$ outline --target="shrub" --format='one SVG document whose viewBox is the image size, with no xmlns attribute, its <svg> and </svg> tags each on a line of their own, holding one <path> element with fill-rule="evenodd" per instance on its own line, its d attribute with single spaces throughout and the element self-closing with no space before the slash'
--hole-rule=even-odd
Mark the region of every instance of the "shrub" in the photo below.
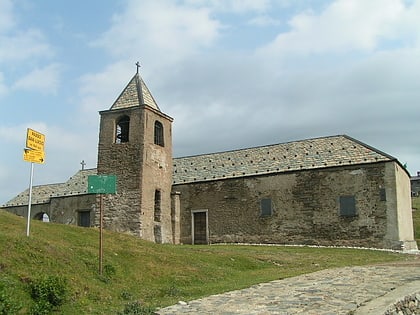
<svg viewBox="0 0 420 315">
<path fill-rule="evenodd" d="M 17 314 L 22 307 L 22 305 L 18 302 L 12 299 L 12 298 L 8 293 L 3 283 L 0 283 L 0 315 L 8 315 Z"/>
<path fill-rule="evenodd" d="M 154 308 L 153 308 L 149 306 L 142 305 L 139 301 L 138 301 L 127 303 L 123 311 L 118 313 L 118 315 L 149 315 L 158 314 L 154 312 Z"/>
<path fill-rule="evenodd" d="M 37 315 L 46 314 L 50 313 L 53 308 L 60 306 L 64 303 L 66 298 L 67 292 L 67 283 L 65 279 L 57 276 L 49 276 L 30 281 L 30 294 L 35 303 L 35 304 L 31 310 L 31 314 Z"/>
</svg>

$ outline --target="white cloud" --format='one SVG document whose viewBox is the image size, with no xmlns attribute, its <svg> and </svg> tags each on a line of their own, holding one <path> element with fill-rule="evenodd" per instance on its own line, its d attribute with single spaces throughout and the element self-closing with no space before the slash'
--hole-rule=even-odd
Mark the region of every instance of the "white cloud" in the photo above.
<svg viewBox="0 0 420 315">
<path fill-rule="evenodd" d="M 14 24 L 14 18 L 12 12 L 13 6 L 11 0 L 0 0 L 0 34 L 6 30 L 10 29 Z"/>
<path fill-rule="evenodd" d="M 17 81 L 13 86 L 14 89 L 23 90 L 21 89 L 35 91 L 47 94 L 55 94 L 57 90 L 59 85 L 59 81 L 61 66 L 57 64 L 51 64 L 43 68 L 38 68 L 33 70 Z"/>
<path fill-rule="evenodd" d="M 224 1 L 217 0 L 186 0 L 185 3 L 192 6 L 205 6 L 213 10 L 217 11 L 238 13 L 255 12 L 262 12 L 266 11 L 270 8 L 272 0 L 222 0 Z M 285 3 L 285 0 L 280 1 Z M 278 2 L 280 0 L 275 0 Z"/>
<path fill-rule="evenodd" d="M 125 58 L 134 56 L 158 60 L 159 63 L 179 60 L 187 57 L 202 47 L 209 47 L 218 37 L 218 32 L 221 26 L 218 21 L 211 19 L 210 10 L 203 8 L 195 8 L 175 4 L 174 2 L 150 0 L 144 1 L 137 1 L 131 0 L 123 13 L 114 16 L 112 26 L 95 44 L 104 47 L 117 58 Z"/>
<path fill-rule="evenodd" d="M 267 15 L 258 15 L 250 20 L 248 23 L 248 24 L 258 26 L 264 27 L 265 26 L 271 26 L 280 25 L 281 23 L 281 21 L 277 19 L 275 19 Z"/>
<path fill-rule="evenodd" d="M 27 60 L 34 57 L 40 58 L 49 57 L 53 55 L 52 49 L 43 35 L 39 30 L 33 29 L 28 29 L 30 30 L 18 31 L 4 35 L 0 35 L 0 63 L 5 63 L 11 61 L 15 62 L 16 61 Z"/>
<path fill-rule="evenodd" d="M 81 97 L 80 104 L 83 115 L 87 114 L 97 119 L 98 111 L 110 108 L 129 80 L 134 73 L 134 64 L 129 64 L 126 62 L 117 62 L 108 65 L 102 72 L 86 74 L 80 78 L 80 88 L 79 92 Z"/>
<path fill-rule="evenodd" d="M 8 89 L 6 85 L 4 83 L 4 76 L 2 72 L 0 72 L 0 98 L 1 96 L 6 94 Z"/>
<path fill-rule="evenodd" d="M 296 53 L 307 54 L 314 53 L 360 51 L 371 51 L 377 48 L 382 40 L 394 40 L 402 37 L 398 30 L 405 31 L 400 26 L 406 23 L 405 18 L 407 14 L 414 7 L 405 7 L 401 1 L 395 0 L 373 0 L 369 1 L 361 0 L 339 0 L 332 3 L 318 15 L 312 12 L 304 12 L 293 17 L 289 22 L 290 28 L 288 32 L 279 34 L 273 42 L 262 50 L 273 54 Z"/>
<path fill-rule="evenodd" d="M 43 33 L 38 29 L 29 27 L 24 29 L 21 29 L 19 24 L 16 22 L 13 10 L 13 3 L 9 0 L 0 0 L 0 64 L 6 64 L 9 62 L 13 62 L 27 60 L 34 57 L 41 58 L 49 57 L 53 55 L 52 49 L 48 43 Z"/>
</svg>

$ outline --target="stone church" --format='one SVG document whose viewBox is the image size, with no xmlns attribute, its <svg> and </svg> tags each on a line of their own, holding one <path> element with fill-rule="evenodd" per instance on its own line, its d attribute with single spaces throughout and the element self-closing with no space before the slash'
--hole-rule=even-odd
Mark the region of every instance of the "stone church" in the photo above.
<svg viewBox="0 0 420 315">
<path fill-rule="evenodd" d="M 368 145 L 345 135 L 330 136 L 223 152 L 176 158 L 172 157 L 172 126 L 173 118 L 162 112 L 140 75 L 136 73 L 110 108 L 100 112 L 100 120 L 97 169 L 81 169 L 65 183 L 35 186 L 32 195 L 32 211 L 34 219 L 40 219 L 47 214 L 51 222 L 84 226 L 99 226 L 98 195 L 88 193 L 88 175 L 117 175 L 117 193 L 103 195 L 104 221 L 105 228 L 134 235 L 143 239 L 159 243 L 189 244 L 244 243 L 356 246 L 410 250 L 417 249 L 413 231 L 409 174 L 397 159 Z M 28 191 L 24 191 L 1 207 L 24 217 L 27 213 Z"/>
</svg>

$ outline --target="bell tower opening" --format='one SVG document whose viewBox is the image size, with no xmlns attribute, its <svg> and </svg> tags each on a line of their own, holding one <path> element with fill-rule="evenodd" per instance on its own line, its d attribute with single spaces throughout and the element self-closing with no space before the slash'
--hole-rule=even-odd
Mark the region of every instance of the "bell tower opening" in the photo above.
<svg viewBox="0 0 420 315">
<path fill-rule="evenodd" d="M 125 115 L 121 117 L 116 121 L 116 126 L 115 143 L 124 143 L 129 141 L 129 133 L 130 121 L 130 117 L 126 115 Z"/>
</svg>

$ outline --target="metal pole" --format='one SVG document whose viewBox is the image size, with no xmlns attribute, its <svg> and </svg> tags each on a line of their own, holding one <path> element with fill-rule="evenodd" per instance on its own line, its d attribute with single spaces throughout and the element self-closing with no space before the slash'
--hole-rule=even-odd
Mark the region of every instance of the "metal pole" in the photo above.
<svg viewBox="0 0 420 315">
<path fill-rule="evenodd" d="M 103 205 L 102 194 L 99 194 L 99 198 L 100 218 L 100 227 L 99 246 L 99 274 L 102 275 L 103 273 Z"/>
<path fill-rule="evenodd" d="M 34 164 L 35 163 L 31 162 L 30 180 L 29 189 L 29 196 L 28 205 L 27 224 L 27 228 L 26 233 L 27 237 L 29 237 L 30 231 L 30 227 L 31 211 L 32 193 L 33 176 Z"/>
</svg>

